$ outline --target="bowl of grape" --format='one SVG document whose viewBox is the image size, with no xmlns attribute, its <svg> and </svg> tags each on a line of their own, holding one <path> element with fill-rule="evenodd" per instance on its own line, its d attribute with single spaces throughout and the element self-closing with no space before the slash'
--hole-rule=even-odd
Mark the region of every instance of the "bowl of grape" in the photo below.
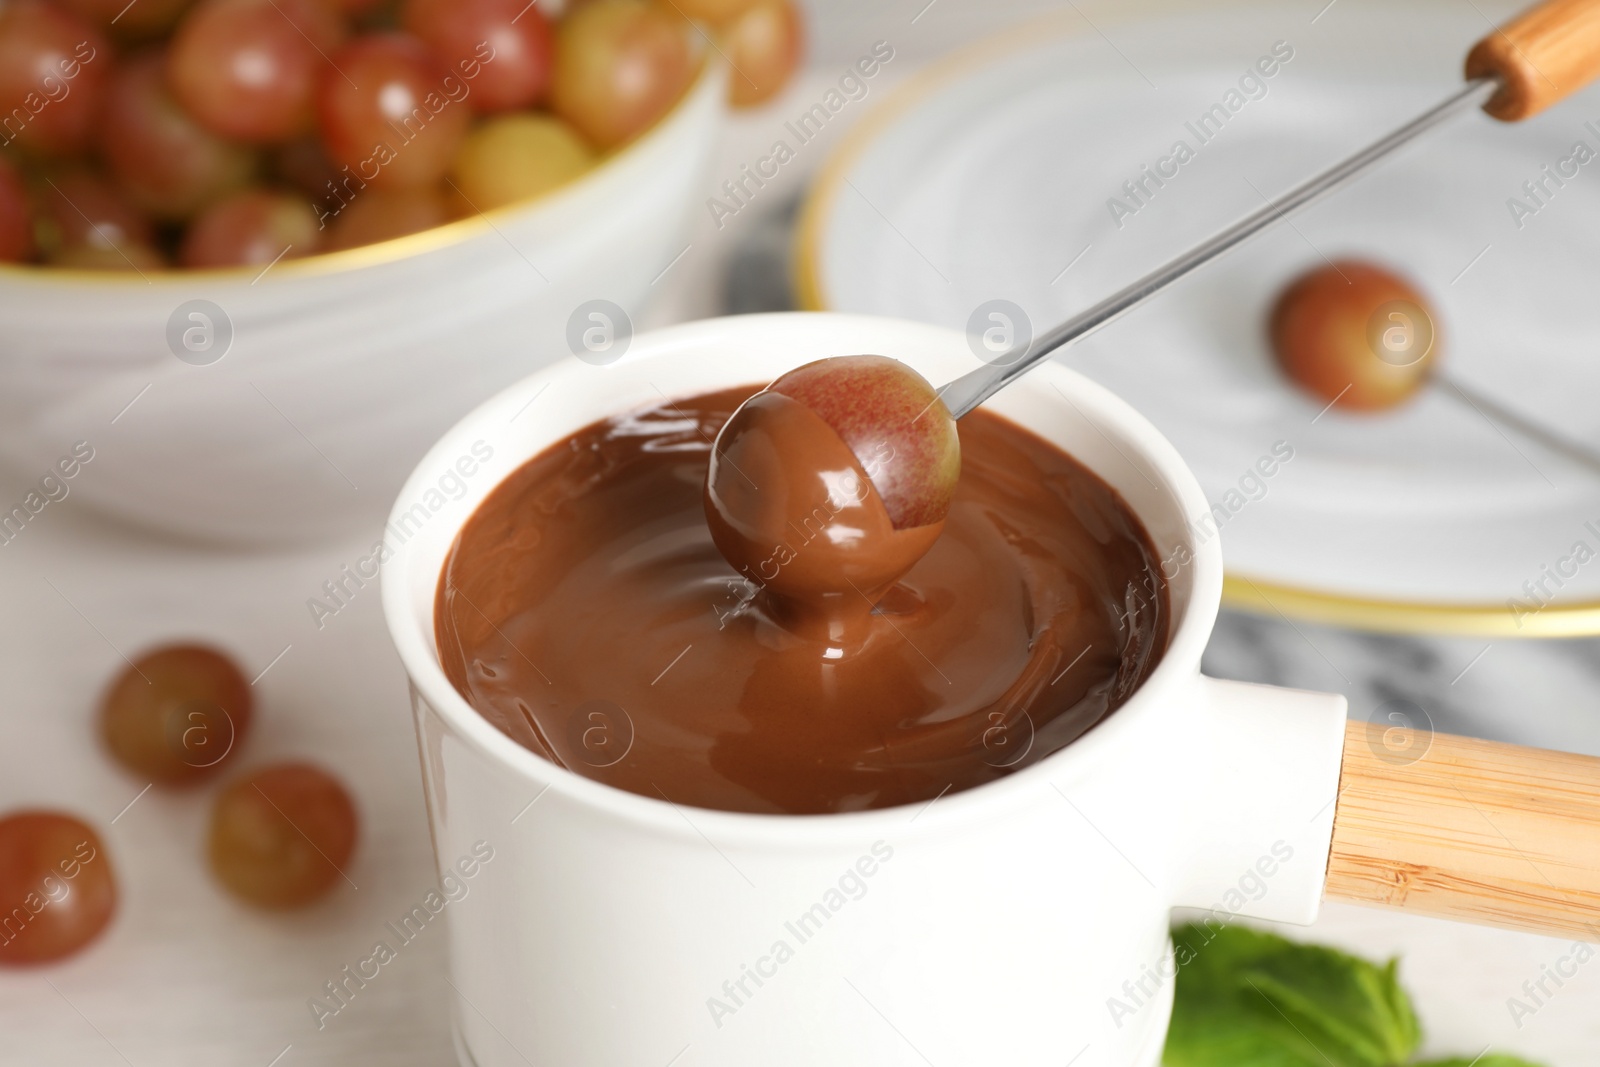
<svg viewBox="0 0 1600 1067">
<path fill-rule="evenodd" d="M 425 445 L 485 395 L 603 334 L 596 364 L 625 339 L 653 284 L 681 253 L 726 108 L 763 103 L 798 63 L 800 26 L 787 0 L 592 0 L 560 6 L 515 0 L 11 0 L 0 8 L 0 313 L 7 340 L 0 390 L 0 461 L 37 479 L 76 447 L 96 457 L 72 488 L 93 506 L 139 524 L 202 539 L 273 544 L 339 535 L 375 518 Z M 31 515 L 11 514 L 13 535 Z"/>
</svg>

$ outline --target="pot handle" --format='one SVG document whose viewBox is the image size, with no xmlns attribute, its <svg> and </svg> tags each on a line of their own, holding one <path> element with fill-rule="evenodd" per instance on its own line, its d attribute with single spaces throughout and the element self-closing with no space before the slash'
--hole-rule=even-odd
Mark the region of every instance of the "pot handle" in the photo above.
<svg viewBox="0 0 1600 1067">
<path fill-rule="evenodd" d="M 1315 920 L 1323 893 L 1339 777 L 1347 703 L 1344 696 L 1198 677 L 1198 695 L 1188 721 L 1193 730 L 1171 740 L 1179 745 L 1187 772 L 1173 786 L 1178 814 L 1173 823 L 1178 877 L 1174 905 L 1201 909 L 1224 921 L 1239 917 L 1307 924 Z"/>
<path fill-rule="evenodd" d="M 1377 723 L 1350 722 L 1346 727 L 1343 762 L 1327 877 L 1327 896 L 1364 904 L 1399 908 L 1475 923 L 1600 941 L 1600 759 L 1442 734 L 1399 736 Z"/>
</svg>

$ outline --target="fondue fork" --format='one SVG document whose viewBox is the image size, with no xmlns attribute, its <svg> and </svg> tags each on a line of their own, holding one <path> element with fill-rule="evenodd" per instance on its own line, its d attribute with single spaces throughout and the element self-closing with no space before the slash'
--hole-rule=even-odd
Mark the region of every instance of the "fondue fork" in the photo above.
<svg viewBox="0 0 1600 1067">
<path fill-rule="evenodd" d="M 1163 289 L 1280 220 L 1348 182 L 1391 153 L 1466 110 L 1478 106 L 1501 121 L 1518 121 L 1536 114 L 1586 85 L 1600 72 L 1600 0 L 1549 0 L 1520 14 L 1478 42 L 1466 57 L 1466 85 L 1437 105 L 1358 152 L 1290 190 L 1210 238 L 1045 333 L 1038 341 L 954 380 L 939 390 L 946 406 L 956 419 L 965 415 L 1054 352 L 1116 320 Z M 1564 440 L 1559 451 L 1600 469 L 1600 458 Z M 1536 427 L 1531 435 L 1547 444 L 1548 432 Z M 1512 424 L 1528 433 L 1525 419 Z"/>
</svg>

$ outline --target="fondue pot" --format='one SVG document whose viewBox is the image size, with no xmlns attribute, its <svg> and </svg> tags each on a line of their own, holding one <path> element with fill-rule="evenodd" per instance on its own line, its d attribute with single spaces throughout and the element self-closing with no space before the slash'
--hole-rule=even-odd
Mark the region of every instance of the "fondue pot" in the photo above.
<svg viewBox="0 0 1600 1067">
<path fill-rule="evenodd" d="M 472 895 L 449 906 L 449 986 L 461 1062 L 479 1067 L 692 1064 L 698 1067 L 873 1067 L 1004 1063 L 1010 1067 L 1144 1067 L 1160 1059 L 1176 972 L 1168 931 L 1174 907 L 1206 908 L 1212 926 L 1246 918 L 1311 923 L 1324 896 L 1593 939 L 1600 934 L 1600 760 L 1422 733 L 1391 723 L 1347 723 L 1344 697 L 1206 679 L 1198 667 L 1219 606 L 1223 556 L 1200 522 L 1209 505 L 1182 459 L 1142 416 L 1104 389 L 1060 365 L 1044 365 L 985 404 L 1072 455 L 1119 492 L 1146 526 L 1168 577 L 1172 624 L 1164 658 L 1127 703 L 1073 744 L 1000 780 L 913 806 L 850 814 L 790 816 L 703 810 L 618 790 L 549 763 L 483 720 L 448 682 L 434 644 L 434 600 L 444 558 L 461 527 L 497 484 L 526 461 L 592 422 L 636 408 L 739 385 L 758 385 L 812 359 L 871 351 L 901 360 L 933 382 L 949 381 L 976 365 L 963 333 L 899 321 L 824 313 L 711 319 L 639 336 L 616 362 L 565 361 L 510 387 L 465 418 L 428 453 L 402 491 L 385 534 L 384 603 L 387 622 L 408 674 L 435 856 L 441 875 L 481 864 Z"/>
</svg>

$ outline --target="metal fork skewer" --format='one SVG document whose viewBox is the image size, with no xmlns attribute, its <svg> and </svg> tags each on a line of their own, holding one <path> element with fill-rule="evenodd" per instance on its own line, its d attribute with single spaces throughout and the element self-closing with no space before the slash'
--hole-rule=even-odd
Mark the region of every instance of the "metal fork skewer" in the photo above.
<svg viewBox="0 0 1600 1067">
<path fill-rule="evenodd" d="M 1446 392 L 1473 409 L 1481 416 L 1524 437 L 1549 452 L 1559 455 L 1592 471 L 1600 473 L 1600 454 L 1590 447 L 1559 432 L 1534 422 L 1474 387 L 1465 386 L 1457 379 L 1436 373 L 1435 380 Z"/>
<path fill-rule="evenodd" d="M 1440 104 L 1339 163 L 1286 192 L 1243 219 L 1056 327 L 1024 350 L 1008 354 L 947 384 L 939 393 L 953 416 L 959 419 L 1054 352 L 1117 319 L 1174 282 L 1226 252 L 1287 215 L 1339 187 L 1387 155 L 1460 112 L 1484 104 L 1500 85 L 1498 78 L 1477 78 Z"/>
</svg>

